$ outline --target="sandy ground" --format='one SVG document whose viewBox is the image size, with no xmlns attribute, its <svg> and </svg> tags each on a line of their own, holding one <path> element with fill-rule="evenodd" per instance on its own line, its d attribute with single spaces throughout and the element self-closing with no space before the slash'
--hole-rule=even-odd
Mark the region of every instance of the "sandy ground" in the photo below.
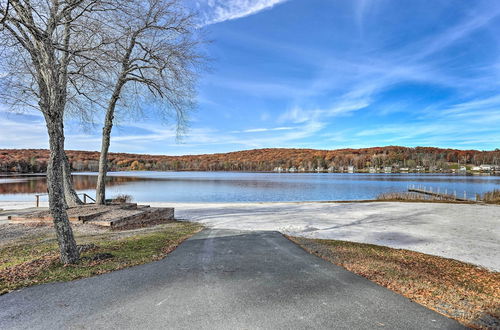
<svg viewBox="0 0 500 330">
<path fill-rule="evenodd" d="M 424 203 L 374 202 L 376 203 L 275 203 L 229 204 L 197 204 L 159 203 L 154 205 L 176 207 L 176 217 L 198 222 L 210 227 L 230 229 L 257 230 L 275 230 L 292 235 L 316 238 L 336 239 L 375 244 L 398 248 L 402 248 L 455 259 L 482 266 L 500 272 L 500 206 Z"/>
<path fill-rule="evenodd" d="M 199 222 L 213 228 L 252 230 L 273 230 L 292 235 L 314 238 L 336 239 L 375 244 L 398 248 L 402 248 L 458 260 L 482 266 L 500 272 L 500 206 L 492 205 L 481 205 L 425 203 L 374 202 L 372 203 L 216 203 L 150 203 L 151 206 L 174 207 L 176 218 Z M 0 202 L 0 207 L 5 210 L 32 207 L 32 203 L 14 203 Z"/>
</svg>

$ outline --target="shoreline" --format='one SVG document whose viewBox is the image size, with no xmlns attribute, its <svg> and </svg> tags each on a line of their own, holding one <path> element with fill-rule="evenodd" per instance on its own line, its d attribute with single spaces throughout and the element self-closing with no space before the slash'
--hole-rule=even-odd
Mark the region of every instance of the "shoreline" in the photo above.
<svg viewBox="0 0 500 330">
<path fill-rule="evenodd" d="M 449 204 L 484 205 L 500 205 L 500 204 L 488 203 L 472 200 L 468 201 L 458 200 L 423 200 L 397 200 L 369 199 L 364 199 L 362 200 L 323 200 L 281 201 L 227 201 L 219 202 L 191 201 L 150 201 L 132 200 L 132 202 L 140 204 L 194 204 L 220 205 L 243 204 L 348 204 L 381 203 L 411 203 L 444 204 Z M 6 210 L 23 208 L 36 207 L 36 201 L 19 200 L 0 200 L 0 209 Z M 40 201 L 39 204 L 41 208 L 50 206 L 49 205 L 48 201 Z"/>
<path fill-rule="evenodd" d="M 500 261 L 497 257 L 500 253 L 500 227 L 498 219 L 500 212 L 500 205 L 456 203 L 419 203 L 378 201 L 374 202 L 267 202 L 249 203 L 181 203 L 159 202 L 141 203 L 157 207 L 174 207 L 177 219 L 196 222 L 211 228 L 224 229 L 278 231 L 287 235 L 313 238 L 332 239 L 379 245 L 410 250 L 466 262 L 500 272 Z M 34 202 L 0 202 L 0 210 L 29 208 L 34 206 Z M 47 206 L 47 201 L 40 206 Z"/>
<path fill-rule="evenodd" d="M 120 170 L 108 171 L 106 175 L 120 173 L 149 173 L 153 172 L 166 173 L 226 173 L 273 174 L 290 174 L 294 175 L 307 174 L 346 174 L 350 175 L 354 174 L 373 175 L 437 175 L 470 176 L 500 176 L 500 171 L 485 172 L 471 171 L 467 172 L 439 171 L 401 171 L 383 172 L 385 171 L 370 172 L 364 169 L 360 169 L 353 172 L 343 171 L 319 171 L 314 170 L 310 171 L 284 171 L 280 172 L 274 171 L 251 171 L 212 170 L 214 171 L 206 170 L 128 170 Z M 46 176 L 46 172 L 0 172 L 0 177 L 23 176 Z M 72 171 L 72 175 L 98 175 L 98 172 L 90 171 Z"/>
</svg>

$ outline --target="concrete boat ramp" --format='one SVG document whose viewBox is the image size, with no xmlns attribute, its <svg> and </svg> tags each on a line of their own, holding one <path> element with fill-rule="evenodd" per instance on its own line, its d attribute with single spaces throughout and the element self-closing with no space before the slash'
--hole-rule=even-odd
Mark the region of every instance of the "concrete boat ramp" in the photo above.
<svg viewBox="0 0 500 330">
<path fill-rule="evenodd" d="M 276 231 L 294 236 L 301 236 L 310 238 L 335 239 L 380 245 L 396 248 L 400 248 L 453 259 L 481 266 L 494 271 L 500 271 L 500 205 L 390 202 L 371 202 L 367 203 L 353 202 L 346 203 L 314 202 L 275 203 L 201 203 L 145 202 L 153 208 L 175 208 L 175 218 L 198 222 L 210 228 L 239 230 Z M 33 210 L 33 203 L 25 202 L 0 202 L 0 208 L 5 209 L 0 214 L 0 223 L 6 223 L 8 213 L 26 213 L 25 209 Z"/>
<path fill-rule="evenodd" d="M 291 203 L 151 203 L 152 206 L 168 206 L 176 208 L 176 218 L 199 222 L 211 228 L 225 229 L 277 231 L 293 236 L 324 239 L 333 239 L 373 244 L 410 250 L 457 260 L 481 266 L 494 271 L 500 271 L 500 205 L 459 204 L 441 203 L 369 202 L 330 203 L 311 202 Z"/>
</svg>

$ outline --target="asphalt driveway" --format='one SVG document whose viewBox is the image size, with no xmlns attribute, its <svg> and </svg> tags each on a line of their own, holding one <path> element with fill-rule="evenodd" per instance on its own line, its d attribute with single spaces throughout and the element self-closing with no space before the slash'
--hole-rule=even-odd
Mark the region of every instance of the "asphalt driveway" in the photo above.
<svg viewBox="0 0 500 330">
<path fill-rule="evenodd" d="M 207 229 L 182 244 L 166 258 L 160 261 L 78 281 L 41 285 L 0 296 L 0 324 L 2 329 L 54 329 L 59 328 L 82 329 L 147 329 L 151 328 L 174 329 L 372 329 L 376 328 L 397 329 L 462 329 L 461 325 L 367 280 L 309 254 L 276 232 L 251 232 L 228 230 Z"/>
</svg>

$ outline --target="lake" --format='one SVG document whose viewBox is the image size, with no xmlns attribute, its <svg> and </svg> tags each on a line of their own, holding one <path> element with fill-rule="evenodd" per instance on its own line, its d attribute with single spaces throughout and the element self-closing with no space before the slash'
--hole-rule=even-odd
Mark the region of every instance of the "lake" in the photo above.
<svg viewBox="0 0 500 330">
<path fill-rule="evenodd" d="M 141 202 L 169 202 L 229 202 L 304 201 L 357 200 L 374 199 L 381 193 L 406 191 L 409 185 L 416 185 L 430 187 L 435 191 L 439 188 L 441 192 L 447 191 L 452 193 L 456 191 L 458 196 L 463 196 L 465 191 L 470 199 L 476 194 L 500 188 L 500 176 L 472 176 L 441 174 L 370 174 L 356 173 L 352 174 L 342 173 L 251 173 L 229 172 L 113 172 L 109 174 L 107 198 L 122 194 L 132 195 L 134 201 Z M 0 201 L 34 201 L 34 193 L 46 193 L 46 180 L 44 175 L 0 175 Z M 85 192 L 94 198 L 97 173 L 74 173 L 75 188 L 80 192 Z M 41 200 L 47 200 L 46 196 Z"/>
</svg>

